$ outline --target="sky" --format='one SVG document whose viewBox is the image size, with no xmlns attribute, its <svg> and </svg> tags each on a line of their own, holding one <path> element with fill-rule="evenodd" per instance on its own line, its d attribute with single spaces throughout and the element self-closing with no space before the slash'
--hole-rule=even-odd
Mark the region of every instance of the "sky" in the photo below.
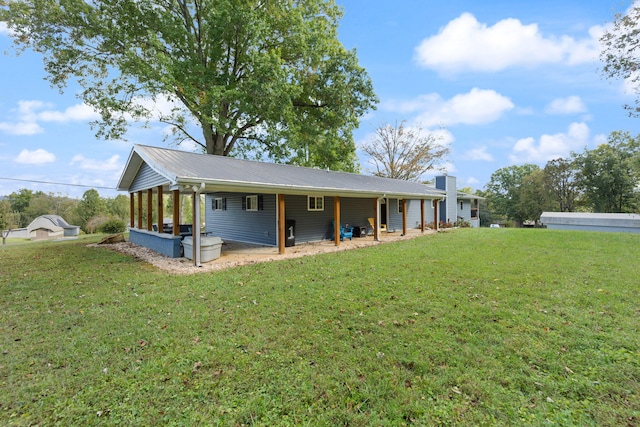
<svg viewBox="0 0 640 427">
<path fill-rule="evenodd" d="M 599 37 L 617 13 L 624 12 L 631 1 L 613 0 L 452 0 L 447 2 L 424 0 L 336 0 L 345 9 L 338 36 L 347 49 L 356 49 L 360 63 L 368 72 L 381 103 L 364 117 L 354 135 L 358 147 L 370 140 L 379 126 L 404 122 L 406 126 L 422 128 L 423 135 L 433 134 L 451 150 L 441 167 L 449 174 L 457 177 L 458 188 L 483 189 L 496 169 L 533 162 L 543 168 L 547 161 L 598 146 L 614 131 L 628 131 L 634 135 L 640 134 L 640 119 L 629 117 L 622 105 L 635 102 L 634 92 L 626 82 L 604 79 L 599 58 Z M 0 30 L 0 197 L 23 188 L 77 198 L 90 188 L 96 188 L 103 197 L 115 197 L 117 183 L 134 143 L 168 147 L 170 142 L 163 141 L 165 126 L 154 122 L 146 130 L 134 124 L 125 140 L 109 141 L 97 139 L 89 124 L 97 115 L 76 97 L 79 88 L 71 83 L 62 94 L 46 81 L 41 55 L 26 51 L 17 56 L 5 26 Z M 363 174 L 373 170 L 362 150 L 357 150 Z"/>
</svg>

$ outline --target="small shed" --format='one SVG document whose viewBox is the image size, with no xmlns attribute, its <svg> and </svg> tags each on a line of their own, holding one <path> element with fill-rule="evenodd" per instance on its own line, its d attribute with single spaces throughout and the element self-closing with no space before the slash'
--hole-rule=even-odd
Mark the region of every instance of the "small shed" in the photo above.
<svg viewBox="0 0 640 427">
<path fill-rule="evenodd" d="M 540 221 L 549 229 L 576 230 L 614 232 L 625 232 L 640 233 L 640 214 L 616 213 L 593 213 L 571 212 L 544 212 L 541 216 Z"/>
<path fill-rule="evenodd" d="M 29 237 L 33 240 L 41 240 L 62 238 L 69 237 L 75 237 L 79 235 L 80 227 L 68 224 L 60 215 L 42 215 L 33 220 L 27 228 Z"/>
</svg>

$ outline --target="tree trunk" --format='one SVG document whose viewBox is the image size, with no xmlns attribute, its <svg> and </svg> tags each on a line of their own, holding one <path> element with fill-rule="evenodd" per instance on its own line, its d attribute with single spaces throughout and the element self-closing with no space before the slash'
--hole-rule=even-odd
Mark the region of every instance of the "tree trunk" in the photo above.
<svg viewBox="0 0 640 427">
<path fill-rule="evenodd" d="M 204 123 L 201 123 L 203 131 L 203 135 L 205 140 L 206 150 L 206 154 L 217 155 L 224 155 L 224 151 L 225 147 L 223 135 L 218 132 L 214 132 L 212 125 Z"/>
</svg>

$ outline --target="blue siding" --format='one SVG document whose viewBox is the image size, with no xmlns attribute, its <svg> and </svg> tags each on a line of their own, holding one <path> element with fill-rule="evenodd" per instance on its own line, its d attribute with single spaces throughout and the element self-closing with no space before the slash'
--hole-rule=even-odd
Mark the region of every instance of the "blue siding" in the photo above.
<svg viewBox="0 0 640 427">
<path fill-rule="evenodd" d="M 359 198 L 341 198 L 341 221 L 343 225 L 366 227 L 367 233 L 372 235 L 373 231 L 368 221 L 368 218 L 373 218 L 375 211 L 375 198 L 369 198 L 363 199 Z"/>
<path fill-rule="evenodd" d="M 252 212 L 242 211 L 242 198 L 252 194 L 220 192 L 206 195 L 205 210 L 206 232 L 211 235 L 218 236 L 223 239 L 277 246 L 277 195 L 263 195 L 264 207 L 263 211 Z M 308 211 L 307 207 L 308 199 L 306 195 L 285 195 L 285 219 L 295 221 L 295 244 L 333 239 L 332 227 L 334 206 L 334 196 L 324 196 L 324 211 Z M 365 227 L 369 236 L 373 231 L 367 219 L 374 217 L 375 198 L 355 198 L 341 197 L 341 225 Z M 398 213 L 398 199 L 391 199 L 387 201 L 389 208 L 389 230 L 402 231 L 402 214 Z M 414 228 L 420 224 L 420 200 L 407 200 L 407 228 Z M 433 211 L 430 200 L 425 200 L 425 223 L 433 222 Z M 216 197 L 225 199 L 226 211 L 213 211 L 213 201 Z"/>
<path fill-rule="evenodd" d="M 324 240 L 329 240 L 333 238 L 332 224 L 333 220 L 334 198 L 330 196 L 324 197 L 324 211 L 307 211 L 307 196 L 285 196 L 285 197 L 285 216 L 287 220 L 295 220 L 296 224 L 295 231 L 296 243 L 310 242 Z M 374 199 L 350 198 L 341 197 L 340 201 L 341 211 L 340 215 L 342 225 L 366 227 L 368 233 L 372 233 L 367 218 L 373 217 L 374 211 Z"/>
<path fill-rule="evenodd" d="M 293 220 L 296 222 L 295 227 L 295 237 L 296 243 L 311 242 L 329 239 L 331 234 L 331 224 L 333 217 L 333 208 L 334 204 L 333 197 L 324 197 L 324 211 L 307 211 L 307 195 L 287 195 L 285 198 L 285 216 L 286 220 Z"/>
<path fill-rule="evenodd" d="M 173 236 L 169 234 L 153 232 L 145 230 L 134 229 L 130 229 L 129 238 L 130 242 L 148 248 L 172 258 L 177 258 L 181 257 L 181 236 Z"/>
<path fill-rule="evenodd" d="M 245 197 L 257 193 L 215 193 L 205 195 L 205 219 L 206 225 L 205 230 L 208 234 L 235 241 L 277 246 L 277 231 L 276 196 L 272 194 L 262 194 L 263 209 L 256 211 L 247 211 L 242 209 L 242 202 Z M 226 199 L 226 210 L 218 211 L 213 211 L 213 200 L 219 197 Z"/>
<path fill-rule="evenodd" d="M 459 200 L 458 203 L 458 210 L 457 215 L 466 221 L 470 221 L 471 219 L 471 204 L 472 202 L 468 200 Z M 462 209 L 460 209 L 460 203 L 462 203 Z M 458 219 L 457 217 L 456 220 Z"/>
<path fill-rule="evenodd" d="M 128 191 L 133 192 L 144 190 L 162 185 L 168 182 L 166 178 L 156 172 L 147 164 L 143 163 L 131 185 Z"/>
<path fill-rule="evenodd" d="M 402 213 L 398 212 L 398 207 L 402 200 L 403 199 L 388 199 L 387 204 L 389 208 L 387 225 L 388 231 L 402 231 Z M 407 199 L 406 203 L 407 213 L 406 218 L 407 224 L 406 222 L 407 229 L 416 228 L 420 226 L 420 200 L 412 199 Z M 432 221 L 433 214 L 431 208 L 431 220 L 428 214 L 428 208 L 431 202 L 430 200 L 425 200 L 425 222 L 427 223 Z"/>
<path fill-rule="evenodd" d="M 419 228 L 421 223 L 420 216 L 420 200 L 407 200 L 406 207 L 407 205 L 407 229 Z M 425 201 L 425 209 L 426 207 L 429 201 Z"/>
<path fill-rule="evenodd" d="M 242 211 L 242 198 L 251 194 L 223 192 L 207 194 L 205 201 L 205 217 L 206 225 L 205 230 L 208 234 L 221 237 L 223 239 L 277 246 L 277 195 L 262 195 L 264 206 L 262 211 L 252 212 Z M 301 243 L 332 239 L 332 227 L 334 204 L 334 198 L 329 196 L 324 197 L 324 211 L 307 211 L 308 200 L 306 195 L 285 195 L 285 219 L 295 221 L 295 243 Z M 366 227 L 370 235 L 371 231 L 367 218 L 374 216 L 374 199 L 346 198 L 341 198 L 341 223 L 345 225 Z M 213 201 L 216 197 L 226 199 L 226 210 L 220 211 L 213 211 Z"/>
<path fill-rule="evenodd" d="M 402 214 L 398 212 L 398 206 L 399 200 L 390 198 L 391 199 L 387 199 L 388 214 L 387 218 L 387 231 L 402 231 Z"/>
</svg>

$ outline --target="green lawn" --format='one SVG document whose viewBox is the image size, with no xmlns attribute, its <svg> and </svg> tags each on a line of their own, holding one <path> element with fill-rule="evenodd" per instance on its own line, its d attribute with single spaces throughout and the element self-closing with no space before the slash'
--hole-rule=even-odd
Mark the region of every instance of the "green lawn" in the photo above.
<svg viewBox="0 0 640 427">
<path fill-rule="evenodd" d="M 503 229 L 466 229 L 350 251 L 241 267 L 220 272 L 176 277 L 104 248 L 86 247 L 87 240 L 0 247 L 0 425 L 265 425 L 361 426 L 398 425 L 483 425 L 640 426 L 640 235 Z"/>
</svg>

